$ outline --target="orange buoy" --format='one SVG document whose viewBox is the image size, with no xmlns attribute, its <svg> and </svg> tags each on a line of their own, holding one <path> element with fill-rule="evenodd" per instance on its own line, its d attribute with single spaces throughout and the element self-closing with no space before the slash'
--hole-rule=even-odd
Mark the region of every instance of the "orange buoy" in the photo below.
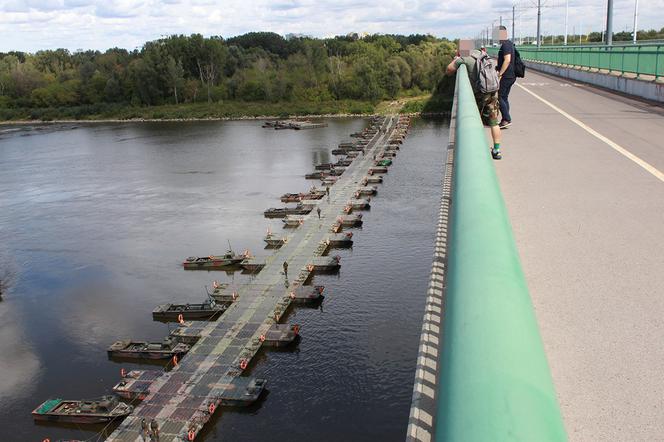
<svg viewBox="0 0 664 442">
<path fill-rule="evenodd" d="M 210 403 L 208 409 L 210 414 L 213 414 L 215 410 L 215 407 L 214 403 Z"/>
<path fill-rule="evenodd" d="M 313 264 L 309 264 L 308 266 L 307 264 L 307 269 L 310 273 L 311 272 L 314 270 L 314 266 Z"/>
<path fill-rule="evenodd" d="M 261 334 L 259 339 L 260 339 L 261 342 L 263 342 L 267 339 L 266 338 L 264 334 Z"/>
<path fill-rule="evenodd" d="M 290 292 L 289 296 L 291 299 L 295 299 L 296 295 L 295 292 Z"/>
<path fill-rule="evenodd" d="M 246 369 L 248 365 L 248 361 L 244 358 L 240 360 L 240 367 L 243 371 L 244 370 Z"/>
<path fill-rule="evenodd" d="M 297 324 L 293 326 L 293 331 L 296 336 L 299 332 L 300 328 L 301 327 Z"/>
<path fill-rule="evenodd" d="M 195 432 L 192 428 L 188 433 L 188 439 L 189 441 L 193 441 L 195 438 Z"/>
<path fill-rule="evenodd" d="M 174 366 L 178 366 L 178 359 L 177 355 L 174 355 L 172 359 L 172 361 Z"/>
<path fill-rule="evenodd" d="M 182 314 L 179 314 L 178 317 L 178 321 L 180 324 L 184 324 L 184 319 Z"/>
</svg>

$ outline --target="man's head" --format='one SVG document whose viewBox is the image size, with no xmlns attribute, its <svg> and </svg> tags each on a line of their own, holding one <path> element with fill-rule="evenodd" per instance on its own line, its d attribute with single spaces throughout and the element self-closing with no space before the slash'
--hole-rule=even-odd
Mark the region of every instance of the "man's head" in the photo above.
<svg viewBox="0 0 664 442">
<path fill-rule="evenodd" d="M 501 26 L 498 27 L 498 40 L 502 42 L 508 40 L 508 34 L 507 29 L 506 27 L 501 25 Z"/>
</svg>

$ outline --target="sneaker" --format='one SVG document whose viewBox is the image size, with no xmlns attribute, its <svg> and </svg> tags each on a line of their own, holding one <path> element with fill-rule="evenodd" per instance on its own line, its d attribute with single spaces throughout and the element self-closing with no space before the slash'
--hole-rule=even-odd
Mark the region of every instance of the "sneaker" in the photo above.
<svg viewBox="0 0 664 442">
<path fill-rule="evenodd" d="M 491 152 L 492 158 L 495 160 L 500 160 L 502 157 L 500 149 L 492 149 Z"/>
<path fill-rule="evenodd" d="M 509 127 L 512 124 L 511 121 L 502 120 L 499 124 L 499 128 L 501 129 L 505 129 Z"/>
</svg>

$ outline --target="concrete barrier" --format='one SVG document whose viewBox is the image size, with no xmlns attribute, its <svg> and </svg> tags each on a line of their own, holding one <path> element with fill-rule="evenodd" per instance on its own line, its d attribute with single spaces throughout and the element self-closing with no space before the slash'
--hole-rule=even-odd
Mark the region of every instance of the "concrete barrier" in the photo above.
<svg viewBox="0 0 664 442">
<path fill-rule="evenodd" d="M 615 75 L 595 70 L 580 69 L 562 65 L 531 61 L 524 61 L 528 68 L 564 78 L 597 86 L 614 91 L 660 103 L 664 103 L 664 82 L 652 80 L 647 81 L 637 78 L 632 78 L 620 75 Z"/>
</svg>

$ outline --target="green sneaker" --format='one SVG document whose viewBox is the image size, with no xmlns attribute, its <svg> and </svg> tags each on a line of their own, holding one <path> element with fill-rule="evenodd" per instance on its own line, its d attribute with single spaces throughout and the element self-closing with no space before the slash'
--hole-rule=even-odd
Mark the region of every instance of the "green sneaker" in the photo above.
<svg viewBox="0 0 664 442">
<path fill-rule="evenodd" d="M 491 152 L 492 158 L 495 160 L 500 160 L 502 157 L 500 149 L 492 149 Z"/>
</svg>

